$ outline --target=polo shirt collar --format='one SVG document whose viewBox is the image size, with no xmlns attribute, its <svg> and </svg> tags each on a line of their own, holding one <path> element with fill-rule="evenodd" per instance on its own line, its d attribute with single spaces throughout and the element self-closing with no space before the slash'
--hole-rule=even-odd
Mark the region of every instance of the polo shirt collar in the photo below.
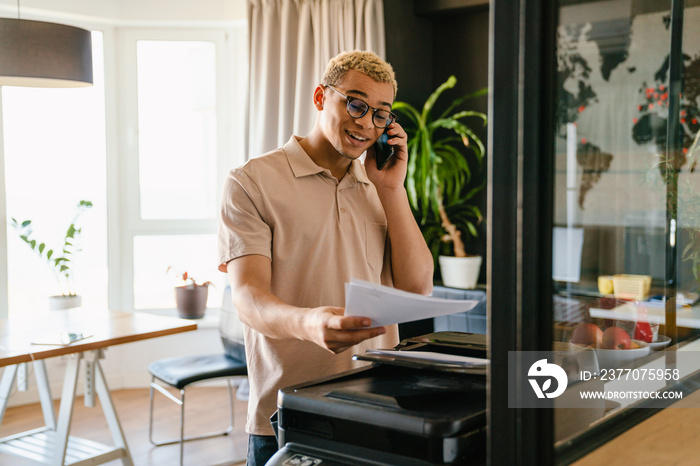
<svg viewBox="0 0 700 466">
<path fill-rule="evenodd" d="M 370 184 L 370 181 L 366 174 L 365 170 L 362 163 L 357 158 L 351 162 L 351 165 L 348 171 L 348 174 L 354 177 L 358 181 L 365 184 Z"/>
<path fill-rule="evenodd" d="M 291 168 L 294 174 L 297 178 L 325 172 L 325 169 L 315 164 L 301 146 L 299 142 L 301 138 L 293 135 L 288 142 L 284 145 L 284 149 Z M 360 161 L 356 159 L 352 161 L 349 169 L 348 174 L 352 175 L 355 180 L 366 184 L 371 184 Z"/>
</svg>

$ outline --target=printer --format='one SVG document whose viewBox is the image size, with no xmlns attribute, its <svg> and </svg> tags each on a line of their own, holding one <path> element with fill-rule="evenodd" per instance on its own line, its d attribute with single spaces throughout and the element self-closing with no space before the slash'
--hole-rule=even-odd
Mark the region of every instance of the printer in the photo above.
<svg viewBox="0 0 700 466">
<path fill-rule="evenodd" d="M 486 375 L 488 367 L 485 335 L 459 332 L 443 331 L 404 340 L 394 349 L 368 352 L 353 358 L 372 362 L 368 366 L 280 390 L 278 394 L 277 431 L 280 449 L 267 464 L 289 466 L 393 465 L 402 466 L 485 464 L 486 438 Z"/>
</svg>

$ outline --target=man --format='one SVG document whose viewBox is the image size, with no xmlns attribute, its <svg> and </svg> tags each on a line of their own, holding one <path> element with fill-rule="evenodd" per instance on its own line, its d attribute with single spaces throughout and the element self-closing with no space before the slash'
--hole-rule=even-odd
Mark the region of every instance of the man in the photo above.
<svg viewBox="0 0 700 466">
<path fill-rule="evenodd" d="M 277 449 L 269 418 L 275 411 L 278 389 L 353 368 L 352 356 L 370 347 L 393 348 L 398 342 L 397 326 L 371 328 L 370 318 L 344 316 L 345 284 L 353 277 L 427 295 L 432 290 L 433 260 L 412 214 L 404 187 L 408 159 L 406 134 L 390 112 L 397 91 L 392 67 L 371 52 L 356 51 L 343 53 L 330 60 L 321 85 L 314 90 L 313 101 L 318 113 L 313 130 L 304 138 L 293 136 L 286 145 L 229 172 L 223 195 L 219 235 L 220 269 L 228 273 L 235 307 L 244 326 L 250 385 L 249 409 L 246 430 L 250 435 L 247 464 L 264 464 Z M 395 155 L 383 170 L 377 170 L 372 145 L 386 129 Z M 365 165 L 358 159 L 367 151 Z"/>
</svg>

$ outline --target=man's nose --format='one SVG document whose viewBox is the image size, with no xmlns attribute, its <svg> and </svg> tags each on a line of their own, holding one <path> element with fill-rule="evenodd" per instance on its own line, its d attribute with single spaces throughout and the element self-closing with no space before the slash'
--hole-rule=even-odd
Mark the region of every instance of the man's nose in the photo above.
<svg viewBox="0 0 700 466">
<path fill-rule="evenodd" d="M 373 112 L 370 110 L 361 117 L 356 119 L 357 124 L 363 127 L 368 129 L 373 127 L 374 126 L 373 119 Z"/>
</svg>

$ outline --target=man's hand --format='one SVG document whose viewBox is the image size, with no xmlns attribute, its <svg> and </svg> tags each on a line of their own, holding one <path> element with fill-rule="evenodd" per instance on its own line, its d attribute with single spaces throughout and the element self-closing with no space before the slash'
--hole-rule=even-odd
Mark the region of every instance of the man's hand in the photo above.
<svg viewBox="0 0 700 466">
<path fill-rule="evenodd" d="M 386 333 L 385 327 L 368 328 L 371 324 L 371 320 L 365 317 L 349 316 L 344 316 L 344 309 L 339 307 L 321 307 L 308 310 L 307 322 L 308 339 L 322 348 L 334 353 L 338 354 L 363 341 Z"/>
<path fill-rule="evenodd" d="M 247 255 L 231 261 L 226 265 L 233 293 L 233 302 L 243 323 L 268 337 L 276 339 L 300 339 L 309 341 L 333 353 L 339 353 L 367 339 L 386 333 L 385 327 L 368 328 L 371 324 L 371 319 L 363 317 L 345 317 L 343 307 L 333 307 L 303 308 L 292 306 L 282 301 L 270 292 L 271 262 L 267 257 L 256 255 Z"/>
<path fill-rule="evenodd" d="M 394 148 L 394 154 L 386 165 L 382 170 L 377 170 L 374 148 L 367 149 L 367 158 L 365 162 L 365 167 L 369 178 L 377 188 L 403 188 L 407 170 L 408 153 L 407 148 L 407 134 L 399 124 L 395 122 L 387 128 L 387 133 L 390 137 L 388 143 Z"/>
</svg>

